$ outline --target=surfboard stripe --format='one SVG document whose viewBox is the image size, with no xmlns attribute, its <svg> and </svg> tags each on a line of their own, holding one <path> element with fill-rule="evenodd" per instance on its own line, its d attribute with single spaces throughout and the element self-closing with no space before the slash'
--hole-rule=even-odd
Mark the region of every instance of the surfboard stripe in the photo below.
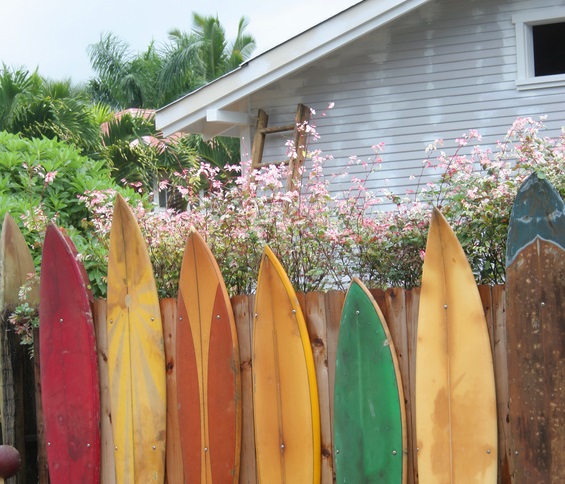
<svg viewBox="0 0 565 484">
<path fill-rule="evenodd" d="M 121 196 L 117 195 L 114 210 L 110 240 L 108 271 L 108 303 L 107 307 L 108 361 L 117 482 L 164 482 L 166 423 L 166 384 L 164 344 L 158 297 L 147 249 L 136 221 L 131 211 Z"/>
<path fill-rule="evenodd" d="M 398 363 L 391 336 L 379 306 L 362 282 L 354 278 L 346 295 L 341 319 L 336 359 L 335 404 L 334 409 L 336 483 L 358 482 L 371 483 L 398 483 L 407 482 L 406 463 L 407 458 L 406 425 L 403 390 Z"/>
<path fill-rule="evenodd" d="M 493 365 L 487 326 L 480 297 L 474 277 L 462 248 L 444 217 L 434 208 L 429 231 L 424 263 L 419 313 L 416 364 L 416 422 L 418 455 L 418 470 L 420 482 L 480 483 L 497 482 L 497 415 Z"/>
<path fill-rule="evenodd" d="M 313 356 L 304 318 L 295 293 L 285 271 L 270 249 L 266 246 L 261 263 L 255 306 L 253 345 L 253 377 L 255 434 L 258 480 L 263 483 L 316 483 L 320 481 L 321 465 L 319 404 Z"/>
</svg>

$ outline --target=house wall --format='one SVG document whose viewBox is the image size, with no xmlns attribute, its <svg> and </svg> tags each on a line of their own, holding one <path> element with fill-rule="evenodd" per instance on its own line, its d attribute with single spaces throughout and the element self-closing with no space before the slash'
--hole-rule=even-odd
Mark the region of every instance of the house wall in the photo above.
<svg viewBox="0 0 565 484">
<path fill-rule="evenodd" d="M 335 157 L 330 164 L 335 172 L 343 169 L 352 154 L 365 159 L 372 157 L 372 146 L 383 141 L 386 147 L 381 168 L 370 176 L 369 187 L 378 193 L 386 187 L 400 194 L 435 175 L 427 172 L 421 180 L 422 162 L 426 157 L 425 147 L 439 137 L 446 140 L 445 151 L 450 152 L 454 140 L 470 129 L 477 129 L 483 137 L 480 145 L 494 147 L 497 140 L 502 139 L 516 117 L 548 115 L 548 135 L 557 136 L 565 121 L 565 87 L 523 90 L 517 90 L 516 37 L 512 14 L 526 10 L 539 11 L 540 7 L 562 6 L 562 0 L 532 1 L 490 0 L 436 0 L 358 40 L 250 97 L 251 112 L 255 115 L 260 107 L 270 115 L 269 125 L 287 124 L 293 120 L 297 103 L 303 103 L 317 110 L 315 120 L 321 139 L 311 146 Z M 263 161 L 281 160 L 285 153 L 284 142 L 288 134 L 268 136 Z M 364 172 L 362 166 L 352 166 L 349 172 L 358 175 Z M 331 101 L 336 105 L 324 116 L 320 115 Z M 346 185 L 334 182 L 333 191 L 342 190 Z"/>
</svg>

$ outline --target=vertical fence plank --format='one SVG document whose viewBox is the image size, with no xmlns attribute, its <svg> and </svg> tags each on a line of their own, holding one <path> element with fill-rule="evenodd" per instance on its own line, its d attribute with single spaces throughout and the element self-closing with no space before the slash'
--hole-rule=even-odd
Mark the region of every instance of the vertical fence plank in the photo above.
<svg viewBox="0 0 565 484">
<path fill-rule="evenodd" d="M 184 482 L 184 477 L 182 455 L 180 441 L 180 431 L 178 415 L 177 387 L 176 366 L 176 344 L 177 310 L 176 299 L 170 298 L 160 300 L 160 305 L 164 338 L 165 358 L 166 363 L 167 429 L 166 454 L 166 480 L 169 484 L 180 483 Z"/>
<path fill-rule="evenodd" d="M 24 348 L 20 343 L 20 336 L 16 334 L 8 319 L 10 311 L 4 310 L 0 318 L 0 346 L 2 387 L 1 391 L 2 401 L 2 442 L 16 448 L 19 452 L 21 460 L 21 468 L 14 476 L 6 479 L 6 484 L 19 484 L 25 482 L 26 464 L 24 405 L 24 375 L 23 370 L 25 354 Z"/>
<path fill-rule="evenodd" d="M 491 286 L 484 285 L 480 285 L 478 288 L 482 303 L 488 330 L 490 343 L 491 343 L 491 351 L 494 355 L 494 320 L 492 292 Z"/>
<path fill-rule="evenodd" d="M 418 484 L 417 448 L 415 398 L 416 366 L 416 352 L 418 321 L 420 294 L 420 289 L 416 288 L 406 292 L 405 296 L 406 312 L 407 345 L 408 357 L 408 396 L 406 397 L 408 401 L 407 408 L 407 421 L 408 443 L 409 454 L 408 455 L 408 482 Z"/>
<path fill-rule="evenodd" d="M 107 356 L 106 306 L 106 300 L 96 300 L 94 303 L 94 326 L 96 335 L 100 391 L 101 444 L 101 475 L 100 480 L 101 484 L 116 484 L 115 469 L 115 457 L 112 428 L 109 383 L 109 374 Z"/>
<path fill-rule="evenodd" d="M 322 457 L 321 480 L 322 484 L 333 484 L 333 446 L 332 429 L 330 417 L 330 400 L 334 396 L 330 395 L 329 382 L 327 340 L 325 294 L 320 292 L 314 292 L 305 295 L 303 308 L 307 326 L 310 337 L 316 371 L 317 382 L 319 397 L 321 431 L 321 453 Z"/>
<path fill-rule="evenodd" d="M 342 291 L 331 291 L 326 293 L 325 302 L 326 324 L 326 332 L 328 363 L 328 389 L 330 397 L 329 402 L 330 427 L 333 437 L 334 405 L 335 373 L 336 363 L 336 357 L 339 331 L 341 316 L 345 295 Z M 335 481 L 335 469 L 332 468 L 333 478 Z M 333 456 L 333 447 L 332 449 L 332 458 Z"/>
<path fill-rule="evenodd" d="M 385 296 L 386 320 L 389 327 L 395 348 L 402 380 L 406 420 L 406 443 L 407 447 L 404 449 L 407 454 L 406 462 L 407 466 L 406 472 L 407 476 L 411 474 L 412 470 L 409 447 L 412 437 L 411 432 L 412 410 L 413 408 L 410 401 L 410 357 L 408 335 L 406 298 L 407 291 L 401 288 L 394 288 L 386 291 Z"/>
<path fill-rule="evenodd" d="M 35 389 L 36 419 L 37 432 L 38 462 L 38 484 L 48 484 L 49 482 L 48 465 L 46 451 L 46 447 L 44 429 L 44 420 L 43 416 L 41 395 L 40 360 L 40 343 L 39 328 L 35 328 L 33 333 L 34 339 L 34 367 Z"/>
<path fill-rule="evenodd" d="M 239 483 L 244 484 L 255 484 L 257 480 L 256 469 L 253 403 L 252 358 L 252 344 L 254 297 L 250 296 L 236 296 L 231 299 L 237 330 L 240 355 L 242 396 L 242 433 L 240 475 Z"/>
<path fill-rule="evenodd" d="M 506 317 L 506 293 L 504 285 L 498 285 L 492 287 L 493 301 L 494 327 L 494 357 L 495 379 L 497 398 L 499 461 L 499 482 L 506 484 L 511 482 L 508 455 L 510 444 L 508 441 L 509 435 L 508 419 L 509 411 L 508 373 L 507 358 Z"/>
</svg>

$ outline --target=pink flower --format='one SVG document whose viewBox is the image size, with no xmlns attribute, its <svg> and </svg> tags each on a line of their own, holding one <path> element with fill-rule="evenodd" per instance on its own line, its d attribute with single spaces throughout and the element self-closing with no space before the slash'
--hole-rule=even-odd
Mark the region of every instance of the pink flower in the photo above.
<svg viewBox="0 0 565 484">
<path fill-rule="evenodd" d="M 45 176 L 45 183 L 46 185 L 51 184 L 54 180 L 58 172 L 56 171 L 52 171 L 54 172 L 48 172 Z"/>
</svg>

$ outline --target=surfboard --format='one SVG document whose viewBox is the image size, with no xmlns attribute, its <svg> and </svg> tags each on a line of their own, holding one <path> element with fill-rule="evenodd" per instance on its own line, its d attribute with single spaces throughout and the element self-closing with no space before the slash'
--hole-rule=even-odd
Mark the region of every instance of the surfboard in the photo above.
<svg viewBox="0 0 565 484">
<path fill-rule="evenodd" d="M 2 440 L 4 444 L 11 445 L 17 448 L 20 453 L 22 463 L 21 470 L 15 478 L 10 478 L 8 482 L 22 481 L 26 466 L 25 439 L 25 417 L 21 403 L 25 397 L 23 393 L 23 369 L 27 358 L 23 347 L 20 343 L 20 338 L 14 331 L 7 319 L 12 311 L 20 304 L 19 293 L 21 286 L 28 282 L 28 274 L 36 274 L 34 263 L 30 250 L 18 226 L 10 214 L 6 213 L 3 222 L 0 243 L 0 348 L 1 355 L 0 364 L 0 393 L 2 428 Z M 30 291 L 27 295 L 27 302 L 33 307 L 38 307 L 39 301 L 39 289 L 37 284 L 33 284 Z"/>
<path fill-rule="evenodd" d="M 548 181 L 534 173 L 527 178 L 517 193 L 510 220 L 507 247 L 507 273 L 506 288 L 507 306 L 506 323 L 509 391 L 509 422 L 510 434 L 509 457 L 510 469 L 515 483 L 550 482 L 565 482 L 565 304 L 563 297 L 565 290 L 565 206 L 560 195 Z"/>
<path fill-rule="evenodd" d="M 336 368 L 334 398 L 334 463 L 337 483 L 404 483 L 407 477 L 406 466 L 407 455 L 406 424 L 403 390 L 398 362 L 391 336 L 379 306 L 361 281 L 354 277 L 347 292 L 341 318 L 336 357 Z"/>
<path fill-rule="evenodd" d="M 118 194 L 116 198 L 110 235 L 110 244 L 108 261 L 107 321 L 108 361 L 113 437 L 115 449 L 116 481 L 120 483 L 164 482 L 166 433 L 166 376 L 163 332 L 157 291 L 148 252 L 137 222 L 123 198 Z"/>
<path fill-rule="evenodd" d="M 421 483 L 495 483 L 497 479 L 497 413 L 493 362 L 486 320 L 476 282 L 464 252 L 457 238 L 442 214 L 434 207 L 430 226 L 424 261 L 418 322 L 416 357 L 416 421 L 418 474 Z"/>
<path fill-rule="evenodd" d="M 304 317 L 294 290 L 282 266 L 269 247 L 265 247 L 260 267 L 255 303 L 252 355 L 252 371 L 256 454 L 258 481 L 266 484 L 289 483 L 319 483 L 321 470 L 320 421 L 317 384 L 313 357 Z"/>
<path fill-rule="evenodd" d="M 235 322 L 230 300 L 216 260 L 202 237 L 195 231 L 191 231 L 186 242 L 179 284 L 178 303 L 178 319 L 176 334 L 177 401 L 181 444 L 186 482 L 219 483 L 238 483 L 241 442 L 241 391 L 239 354 Z"/>
<path fill-rule="evenodd" d="M 51 482 L 73 482 L 96 483 L 100 482 L 100 407 L 97 356 L 91 304 L 84 271 L 76 260 L 76 251 L 56 226 L 50 223 L 47 228 L 42 256 L 40 284 L 40 357 L 43 416 L 50 478 Z"/>
</svg>

